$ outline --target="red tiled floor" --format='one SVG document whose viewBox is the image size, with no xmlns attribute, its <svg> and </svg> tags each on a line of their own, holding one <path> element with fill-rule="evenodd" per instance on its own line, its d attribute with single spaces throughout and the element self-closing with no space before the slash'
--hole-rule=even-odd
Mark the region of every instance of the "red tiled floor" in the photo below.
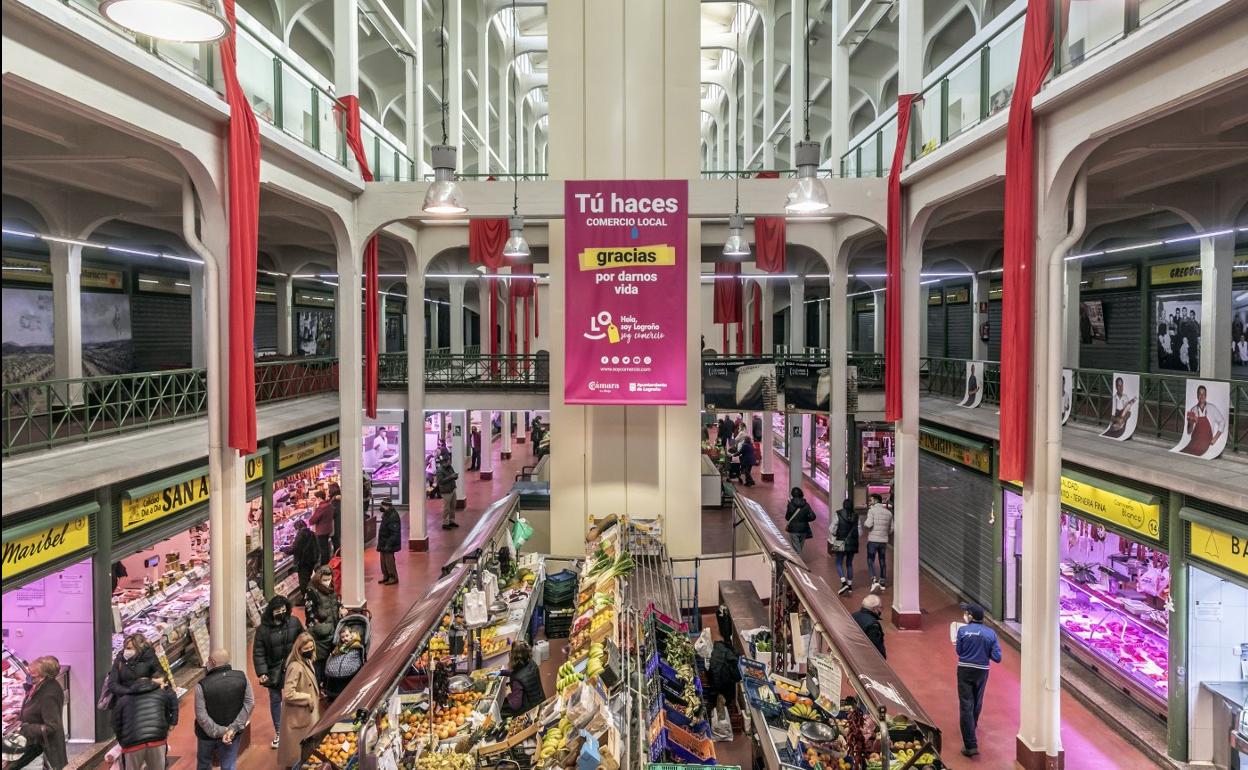
<svg viewBox="0 0 1248 770">
<path fill-rule="evenodd" d="M 978 726 L 981 755 L 975 760 L 962 758 L 955 679 L 956 656 L 948 638 L 948 623 L 961 618 L 956 598 L 924 575 L 920 583 L 923 630 L 902 632 L 885 621 L 888 661 L 938 724 L 947 750 L 942 754 L 951 768 L 1013 768 L 1020 703 L 1020 653 L 1008 645 L 1003 645 L 1003 662 L 992 669 L 988 685 L 986 705 Z M 1100 770 L 1152 768 L 1152 762 L 1067 693 L 1063 692 L 1061 705 L 1066 769 L 1071 770 Z M 812 525 L 815 537 L 807 542 L 802 555 L 813 570 L 835 586 L 838 582 L 832 557 L 826 551 L 828 512 L 825 492 L 804 478 L 802 487 L 818 518 Z M 787 464 L 777 457 L 774 482 L 747 488 L 739 484 L 734 487 L 761 504 L 783 530 L 783 515 L 790 488 Z M 840 598 L 849 610 L 856 610 L 868 586 L 864 548 L 855 559 L 855 592 Z M 708 517 L 727 517 L 723 512 L 704 512 L 704 552 L 725 552 L 727 547 L 709 549 L 717 535 L 709 534 Z M 891 588 L 881 595 L 886 606 L 891 604 Z M 891 574 L 891 550 L 888 565 Z"/>
<path fill-rule="evenodd" d="M 528 443 L 514 445 L 512 460 L 499 459 L 496 441 L 494 479 L 482 482 L 476 472 L 464 472 L 468 482 L 467 508 L 456 513 L 460 528 L 447 531 L 441 530 L 441 500 L 425 500 L 429 550 L 426 554 L 403 551 L 396 554 L 400 579 L 398 586 L 379 586 L 380 568 L 376 549 L 368 548 L 365 553 L 366 598 L 373 620 L 373 639 L 374 651 L 392 629 L 392 625 L 438 576 L 445 560 L 471 528 L 483 510 L 508 492 L 522 466 L 533 463 Z M 238 767 L 242 770 L 269 770 L 275 767 L 275 752 L 268 748 L 274 734 L 268 710 L 268 694 L 254 678 L 249 656 L 247 665 L 256 698 L 251 726 L 251 744 L 240 757 Z M 195 753 L 193 697 L 188 694 L 181 704 L 179 722 L 171 739 L 168 767 L 172 770 L 192 770 L 195 766 Z M 553 687 L 554 671 L 563 660 L 562 643 L 552 643 L 552 661 L 542 667 L 546 686 Z M 404 508 L 404 537 L 406 542 L 407 516 Z"/>
</svg>

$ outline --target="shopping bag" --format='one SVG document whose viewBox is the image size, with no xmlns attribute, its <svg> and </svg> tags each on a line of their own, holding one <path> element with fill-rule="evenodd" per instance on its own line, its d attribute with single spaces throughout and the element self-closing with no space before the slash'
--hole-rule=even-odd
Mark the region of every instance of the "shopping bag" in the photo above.
<svg viewBox="0 0 1248 770">
<path fill-rule="evenodd" d="M 489 619 L 488 604 L 485 591 L 469 591 L 464 598 L 464 621 L 470 627 L 485 625 Z"/>
<path fill-rule="evenodd" d="M 721 696 L 719 705 L 717 705 L 712 714 L 711 727 L 711 736 L 713 741 L 721 742 L 733 740 L 733 730 L 729 713 L 726 705 L 723 705 Z"/>
<path fill-rule="evenodd" d="M 702 630 L 694 644 L 695 652 L 702 658 L 704 667 L 709 667 L 711 654 L 713 649 L 713 645 L 710 628 L 707 628 Z"/>
<path fill-rule="evenodd" d="M 514 544 L 517 549 L 521 548 L 532 536 L 534 532 L 533 527 L 522 517 L 517 519 L 512 529 L 512 539 Z"/>
<path fill-rule="evenodd" d="M 110 711 L 114 704 L 114 695 L 110 687 L 112 675 L 112 669 L 105 675 L 101 691 L 97 701 L 96 708 L 100 711 Z"/>
</svg>

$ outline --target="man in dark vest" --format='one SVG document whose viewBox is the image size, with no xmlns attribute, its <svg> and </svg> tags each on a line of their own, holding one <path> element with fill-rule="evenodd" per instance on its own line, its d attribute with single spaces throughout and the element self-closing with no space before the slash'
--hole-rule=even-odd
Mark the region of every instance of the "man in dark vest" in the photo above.
<svg viewBox="0 0 1248 770">
<path fill-rule="evenodd" d="M 214 754 L 222 770 L 235 770 L 238 752 L 238 736 L 248 723 L 254 704 L 252 688 L 245 673 L 231 668 L 228 652 L 222 648 L 212 652 L 207 665 L 208 671 L 195 689 L 195 734 L 197 738 L 197 770 L 212 770 Z"/>
</svg>

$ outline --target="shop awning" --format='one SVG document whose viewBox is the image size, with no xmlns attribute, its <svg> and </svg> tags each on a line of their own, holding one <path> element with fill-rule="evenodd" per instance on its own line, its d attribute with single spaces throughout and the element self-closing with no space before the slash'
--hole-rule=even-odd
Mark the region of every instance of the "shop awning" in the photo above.
<svg viewBox="0 0 1248 770">
<path fill-rule="evenodd" d="M 831 647 L 846 669 L 846 675 L 856 691 L 873 713 L 877 713 L 880 706 L 885 708 L 889 716 L 904 716 L 929 728 L 936 729 L 935 723 L 887 662 L 878 652 L 826 582 L 820 577 L 804 571 L 786 571 L 786 576 L 814 621 L 822 630 Z"/>
<path fill-rule="evenodd" d="M 444 573 L 467 556 L 475 553 L 488 544 L 502 526 L 506 524 L 518 507 L 519 494 L 512 492 L 494 503 L 483 513 L 473 528 L 448 559 L 443 568 Z"/>
<path fill-rule="evenodd" d="M 765 552 L 774 559 L 781 559 L 795 565 L 799 566 L 804 570 L 809 569 L 801 556 L 794 550 L 789 540 L 779 529 L 768 513 L 755 501 L 737 492 L 735 496 L 735 506 L 740 512 L 743 519 Z"/>
<path fill-rule="evenodd" d="M 308 735 L 304 742 L 305 749 L 310 750 L 337 723 L 354 721 L 360 712 L 371 712 L 379 705 L 405 673 L 418 653 L 422 643 L 437 626 L 468 572 L 467 567 L 459 566 L 432 586 L 427 594 L 411 606 L 384 641 L 373 646 L 374 653 L 351 681 L 342 694 L 334 700 Z"/>
</svg>

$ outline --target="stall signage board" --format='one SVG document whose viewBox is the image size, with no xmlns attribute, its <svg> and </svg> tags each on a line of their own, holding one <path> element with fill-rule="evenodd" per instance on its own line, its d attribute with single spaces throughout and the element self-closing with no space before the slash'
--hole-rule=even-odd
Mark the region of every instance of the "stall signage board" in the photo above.
<svg viewBox="0 0 1248 770">
<path fill-rule="evenodd" d="M 340 448 L 340 431 L 335 429 L 307 439 L 293 443 L 285 443 L 280 447 L 277 469 L 284 470 L 307 460 Z"/>
<path fill-rule="evenodd" d="M 1150 273 L 1150 281 L 1152 285 L 1158 285 L 1197 282 L 1201 280 L 1201 269 L 1199 260 L 1166 263 L 1152 266 Z M 1234 265 L 1232 272 L 1232 279 L 1248 277 L 1248 263 Z"/>
<path fill-rule="evenodd" d="M 926 429 L 921 429 L 919 445 L 923 450 L 988 474 L 991 466 L 991 452 L 987 445 L 981 443 L 960 440 L 948 434 L 940 433 Z"/>
<path fill-rule="evenodd" d="M 687 403 L 688 209 L 688 181 L 682 180 L 566 181 L 565 186 L 565 305 L 566 309 L 564 401 L 570 404 L 653 405 L 683 405 Z"/>
<path fill-rule="evenodd" d="M 1190 533 L 1188 551 L 1191 556 L 1248 578 L 1248 539 L 1192 521 L 1190 525 Z"/>
<path fill-rule="evenodd" d="M 1090 483 L 1063 474 L 1061 481 L 1061 499 L 1063 505 L 1078 512 L 1083 513 L 1159 542 L 1161 538 L 1160 528 L 1161 508 L 1155 497 L 1149 495 L 1147 502 L 1095 486 Z"/>
<path fill-rule="evenodd" d="M 47 261 L 18 258 L 5 255 L 3 259 L 2 278 L 7 281 L 19 281 L 31 283 L 53 283 L 50 265 Z M 121 271 L 104 269 L 83 264 L 80 273 L 81 288 L 98 288 L 119 290 L 123 289 L 123 275 Z"/>
<path fill-rule="evenodd" d="M 90 516 L 83 515 L 11 540 L 6 539 L 3 543 L 3 578 L 6 582 L 24 573 L 90 546 Z"/>
<path fill-rule="evenodd" d="M 207 501 L 210 496 L 209 477 L 206 473 L 196 477 L 171 483 L 149 493 L 134 497 L 124 498 L 121 502 L 121 532 L 128 532 Z M 264 474 L 264 455 L 252 455 L 245 459 L 245 483 L 250 484 L 262 478 Z"/>
<path fill-rule="evenodd" d="M 817 702 L 820 706 L 831 712 L 835 712 L 839 707 L 843 673 L 837 661 L 831 655 L 816 655 L 811 658 L 818 678 L 818 694 Z"/>
</svg>

